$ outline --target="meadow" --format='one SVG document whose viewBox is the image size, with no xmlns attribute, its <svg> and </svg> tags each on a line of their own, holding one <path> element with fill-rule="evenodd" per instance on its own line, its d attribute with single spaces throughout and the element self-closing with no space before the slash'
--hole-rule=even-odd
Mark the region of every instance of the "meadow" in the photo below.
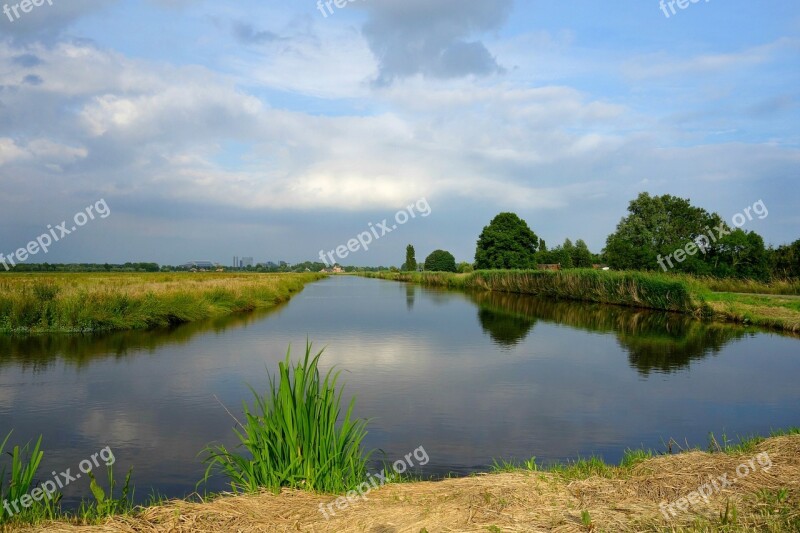
<svg viewBox="0 0 800 533">
<path fill-rule="evenodd" d="M 78 333 L 156 328 L 271 307 L 286 301 L 308 283 L 321 279 L 325 275 L 316 273 L 294 274 L 204 273 L 66 273 L 5 274 L 0 277 L 0 334 Z"/>
</svg>

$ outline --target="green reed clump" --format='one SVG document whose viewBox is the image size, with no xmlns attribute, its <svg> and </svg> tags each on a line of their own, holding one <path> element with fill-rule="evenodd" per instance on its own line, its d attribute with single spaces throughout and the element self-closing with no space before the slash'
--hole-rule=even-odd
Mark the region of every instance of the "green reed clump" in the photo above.
<svg viewBox="0 0 800 533">
<path fill-rule="evenodd" d="M 344 416 L 340 422 L 342 390 L 336 390 L 339 372 L 329 371 L 322 377 L 318 367 L 323 350 L 312 356 L 311 344 L 307 344 L 304 358 L 295 364 L 291 362 L 289 349 L 285 361 L 280 363 L 278 376 L 269 375 L 269 390 L 262 395 L 251 388 L 255 399 L 252 406 L 244 405 L 245 422 L 235 431 L 242 453 L 227 449 L 224 445 L 209 446 L 205 449 L 207 468 L 202 483 L 207 481 L 213 472 L 228 476 L 233 492 L 255 492 L 263 488 L 278 491 L 283 486 L 323 492 L 343 492 L 354 488 L 365 479 L 369 454 L 362 451 L 362 442 L 366 434 L 366 420 L 351 418 L 355 399 L 352 399 Z"/>
<path fill-rule="evenodd" d="M 16 446 L 8 454 L 11 459 L 10 479 L 6 485 L 6 464 L 0 470 L 0 524 L 12 521 L 32 522 L 38 519 L 54 519 L 57 515 L 57 507 L 60 495 L 50 496 L 46 494 L 38 501 L 31 498 L 31 491 L 35 477 L 44 454 L 41 448 L 42 437 L 40 436 L 33 448 L 28 442 L 24 447 Z M 6 455 L 5 448 L 11 435 L 10 431 L 0 445 L 0 457 Z M 30 505 L 26 508 L 21 501 L 23 497 L 31 500 Z M 1 502 L 8 502 L 11 514 Z"/>
</svg>

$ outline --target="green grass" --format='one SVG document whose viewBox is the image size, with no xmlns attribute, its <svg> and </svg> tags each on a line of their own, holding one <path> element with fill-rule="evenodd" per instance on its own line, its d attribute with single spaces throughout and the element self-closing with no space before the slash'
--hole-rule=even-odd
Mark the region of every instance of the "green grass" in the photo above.
<svg viewBox="0 0 800 533">
<path fill-rule="evenodd" d="M 494 459 L 489 469 L 494 473 L 529 472 L 548 472 L 556 474 L 566 481 L 584 480 L 594 476 L 609 478 L 623 477 L 641 463 L 656 456 L 672 453 L 668 451 L 661 453 L 648 449 L 626 449 L 618 465 L 607 463 L 600 457 L 594 456 L 545 465 L 536 464 L 535 456 L 527 461 L 519 462 L 514 460 Z M 721 440 L 717 440 L 713 434 L 709 434 L 709 443 L 707 451 L 711 453 L 723 453 L 732 455 L 753 453 L 757 445 L 763 442 L 768 438 L 792 435 L 800 435 L 800 427 L 789 427 L 789 428 L 771 431 L 768 437 L 756 435 L 745 437 L 740 437 L 736 440 L 729 440 L 726 435 L 722 435 Z M 680 451 L 700 451 L 699 446 Z"/>
<path fill-rule="evenodd" d="M 746 279 L 728 278 L 696 277 L 697 281 L 711 290 L 717 292 L 749 293 L 758 294 L 789 295 L 800 295 L 800 280 L 773 280 L 769 282 L 764 282 Z"/>
<path fill-rule="evenodd" d="M 738 437 L 735 441 L 729 440 L 726 434 L 721 435 L 721 442 L 716 439 L 715 435 L 712 432 L 709 436 L 709 442 L 708 451 L 714 452 L 714 451 L 732 454 L 753 453 L 757 445 L 763 442 L 767 438 L 759 435 L 754 435 L 742 437 Z M 771 431 L 769 437 L 776 437 L 790 435 L 800 435 L 800 427 L 789 427 L 789 428 Z"/>
<path fill-rule="evenodd" d="M 320 279 L 325 275 L 315 273 L 299 274 L 156 273 L 152 274 L 96 273 L 86 274 L 7 274 L 0 277 L 0 334 L 78 333 L 156 328 L 271 307 L 287 300 L 307 283 Z"/>
<path fill-rule="evenodd" d="M 366 477 L 366 467 L 369 456 L 362 451 L 361 444 L 366 434 L 366 421 L 352 418 L 354 398 L 340 421 L 342 390 L 336 390 L 339 372 L 330 371 L 322 378 L 318 366 L 322 351 L 312 356 L 311 345 L 307 344 L 304 359 L 293 365 L 288 352 L 284 362 L 280 363 L 278 376 L 269 376 L 269 391 L 262 395 L 253 390 L 254 402 L 252 407 L 244 406 L 245 421 L 235 432 L 243 453 L 238 453 L 220 445 L 205 448 L 207 466 L 204 483 L 214 472 L 228 476 L 233 492 L 255 492 L 264 488 L 277 491 L 283 486 L 330 493 L 345 492 L 358 486 Z"/>
</svg>

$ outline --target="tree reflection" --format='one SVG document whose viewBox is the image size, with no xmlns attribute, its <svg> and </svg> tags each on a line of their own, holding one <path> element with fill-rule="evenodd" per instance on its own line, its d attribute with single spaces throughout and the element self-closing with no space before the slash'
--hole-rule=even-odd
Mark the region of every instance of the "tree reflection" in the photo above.
<svg viewBox="0 0 800 533">
<path fill-rule="evenodd" d="M 499 344 L 509 347 L 517 344 L 525 338 L 538 320 L 551 323 L 561 324 L 591 332 L 613 332 L 622 348 L 627 351 L 630 366 L 644 376 L 654 372 L 670 373 L 689 366 L 691 362 L 718 353 L 728 343 L 748 335 L 748 330 L 742 327 L 701 321 L 685 315 L 591 303 L 550 300 L 527 295 L 493 292 L 470 292 L 469 297 L 479 308 L 479 319 L 484 330 Z"/>
</svg>

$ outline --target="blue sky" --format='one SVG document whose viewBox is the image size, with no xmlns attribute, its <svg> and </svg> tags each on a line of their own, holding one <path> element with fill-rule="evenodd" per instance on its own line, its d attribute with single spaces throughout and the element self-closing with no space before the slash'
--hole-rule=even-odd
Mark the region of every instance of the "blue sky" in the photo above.
<svg viewBox="0 0 800 533">
<path fill-rule="evenodd" d="M 762 199 L 770 215 L 746 224 L 774 246 L 800 238 L 798 176 L 800 165 L 800 4 L 792 1 L 700 0 L 665 17 L 658 0 L 587 1 L 457 0 L 356 0 L 323 16 L 316 2 L 165 0 L 53 0 L 18 16 L 0 14 L 0 251 L 9 254 L 102 197 L 113 214 L 91 222 L 31 261 L 49 262 L 146 260 L 174 264 L 201 258 L 228 264 L 234 255 L 293 262 L 314 259 L 424 197 L 431 216 L 414 218 L 342 263 L 364 265 L 400 265 L 407 243 L 414 243 L 419 260 L 436 248 L 450 249 L 458 260 L 472 261 L 478 233 L 498 211 L 515 211 L 550 245 L 581 237 L 598 252 L 638 192 L 679 195 L 728 219 Z"/>
</svg>

